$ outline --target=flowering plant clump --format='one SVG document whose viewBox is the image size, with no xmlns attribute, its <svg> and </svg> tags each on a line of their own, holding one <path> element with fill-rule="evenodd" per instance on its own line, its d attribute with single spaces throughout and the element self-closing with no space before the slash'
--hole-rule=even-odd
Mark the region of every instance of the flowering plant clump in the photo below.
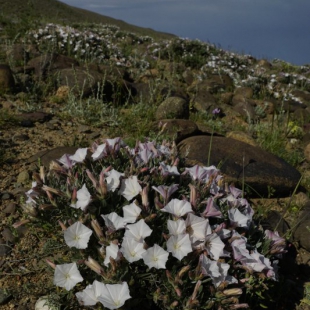
<svg viewBox="0 0 310 310">
<path fill-rule="evenodd" d="M 117 309 L 125 305 L 125 309 L 133 309 L 138 305 L 146 309 L 233 309 L 249 307 L 247 292 L 264 290 L 271 283 L 277 280 L 277 264 L 285 250 L 285 240 L 275 232 L 260 230 L 253 219 L 254 211 L 239 189 L 227 184 L 217 168 L 199 166 L 185 167 L 182 160 L 178 158 L 175 145 L 165 141 L 160 144 L 152 141 L 138 142 L 134 148 L 130 148 L 119 138 L 96 141 L 89 149 L 78 149 L 75 154 L 66 154 L 57 161 L 51 162 L 48 173 L 41 168 L 40 173 L 34 175 L 36 179 L 28 193 L 25 210 L 43 220 L 54 221 L 63 231 L 63 240 L 74 253 L 74 261 L 64 258 L 61 264 L 47 261 L 55 270 L 53 283 L 67 291 L 74 290 L 78 303 L 85 306 L 101 305 L 109 309 Z"/>
</svg>

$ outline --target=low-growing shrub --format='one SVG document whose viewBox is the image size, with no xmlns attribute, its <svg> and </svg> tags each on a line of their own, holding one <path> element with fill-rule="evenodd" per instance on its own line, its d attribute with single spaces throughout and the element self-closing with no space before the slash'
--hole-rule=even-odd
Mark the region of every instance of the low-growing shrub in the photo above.
<svg viewBox="0 0 310 310">
<path fill-rule="evenodd" d="M 119 138 L 96 141 L 90 148 L 79 148 L 74 155 L 65 154 L 57 161 L 51 162 L 48 173 L 42 167 L 39 174 L 33 174 L 36 180 L 27 194 L 28 198 L 24 205 L 25 213 L 39 221 L 62 227 L 65 242 L 70 249 L 64 256 L 48 262 L 54 269 L 54 284 L 62 288 L 70 300 L 73 290 L 80 305 L 104 307 L 110 309 L 120 308 L 133 309 L 138 306 L 147 309 L 221 309 L 256 308 L 266 297 L 266 292 L 278 278 L 277 264 L 285 250 L 285 240 L 275 232 L 264 231 L 256 225 L 253 218 L 254 212 L 241 190 L 226 184 L 218 169 L 214 166 L 206 167 L 199 166 L 185 167 L 182 160 L 178 158 L 175 145 L 169 142 L 138 142 L 134 148 L 130 148 Z"/>
</svg>

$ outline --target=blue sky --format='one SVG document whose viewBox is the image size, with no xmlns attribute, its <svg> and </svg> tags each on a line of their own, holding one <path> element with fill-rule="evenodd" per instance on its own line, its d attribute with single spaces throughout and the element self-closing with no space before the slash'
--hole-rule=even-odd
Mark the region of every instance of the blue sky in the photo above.
<svg viewBox="0 0 310 310">
<path fill-rule="evenodd" d="M 235 52 L 249 54 L 259 58 L 266 58 L 270 60 L 277 58 L 299 65 L 310 63 L 310 0 L 304 0 L 87 0 L 62 0 L 61 2 L 122 20 L 132 24 L 175 34 L 179 36 L 209 42 Z"/>
</svg>

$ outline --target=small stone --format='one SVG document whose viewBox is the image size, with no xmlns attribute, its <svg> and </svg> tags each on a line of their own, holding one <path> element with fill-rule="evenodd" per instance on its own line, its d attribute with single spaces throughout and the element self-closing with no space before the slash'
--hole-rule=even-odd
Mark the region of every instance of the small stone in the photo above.
<svg viewBox="0 0 310 310">
<path fill-rule="evenodd" d="M 29 173 L 27 171 L 23 171 L 20 173 L 19 174 L 17 178 L 17 183 L 25 184 L 29 183 L 30 179 Z"/>
<path fill-rule="evenodd" d="M 91 128 L 89 126 L 83 125 L 79 125 L 77 130 L 81 133 L 91 133 Z"/>
<path fill-rule="evenodd" d="M 99 132 L 94 132 L 89 135 L 89 139 L 93 141 L 94 140 L 100 137 L 101 133 Z"/>
<path fill-rule="evenodd" d="M 11 195 L 9 193 L 5 192 L 6 193 L 2 193 L 1 200 L 7 200 L 11 198 Z"/>
<path fill-rule="evenodd" d="M 12 202 L 8 204 L 7 204 L 5 208 L 2 212 L 9 214 L 11 214 L 15 213 L 16 208 L 16 204 Z"/>
<path fill-rule="evenodd" d="M 13 142 L 24 141 L 26 141 L 30 139 L 28 135 L 26 134 L 17 134 L 13 136 L 12 139 Z"/>
<path fill-rule="evenodd" d="M 59 310 L 60 308 L 60 307 L 56 305 L 52 305 L 50 301 L 49 303 L 49 300 L 48 296 L 44 296 L 40 298 L 39 298 L 36 303 L 35 306 L 35 310 Z"/>
<path fill-rule="evenodd" d="M 7 242 L 11 242 L 14 243 L 15 239 L 15 238 L 10 229 L 6 227 L 5 227 L 2 232 L 3 239 Z"/>
</svg>

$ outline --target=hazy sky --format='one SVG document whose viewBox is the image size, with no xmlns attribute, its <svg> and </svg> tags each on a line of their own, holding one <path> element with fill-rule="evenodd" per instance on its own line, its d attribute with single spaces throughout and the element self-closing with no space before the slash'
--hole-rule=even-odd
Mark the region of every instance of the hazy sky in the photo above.
<svg viewBox="0 0 310 310">
<path fill-rule="evenodd" d="M 271 59 L 278 58 L 299 65 L 310 63 L 310 0 L 304 0 L 87 0 L 62 0 L 61 2 L 125 21 L 132 24 L 175 34 L 179 36 L 213 43 L 226 49 L 240 53 L 252 54 L 254 57 Z"/>
</svg>

